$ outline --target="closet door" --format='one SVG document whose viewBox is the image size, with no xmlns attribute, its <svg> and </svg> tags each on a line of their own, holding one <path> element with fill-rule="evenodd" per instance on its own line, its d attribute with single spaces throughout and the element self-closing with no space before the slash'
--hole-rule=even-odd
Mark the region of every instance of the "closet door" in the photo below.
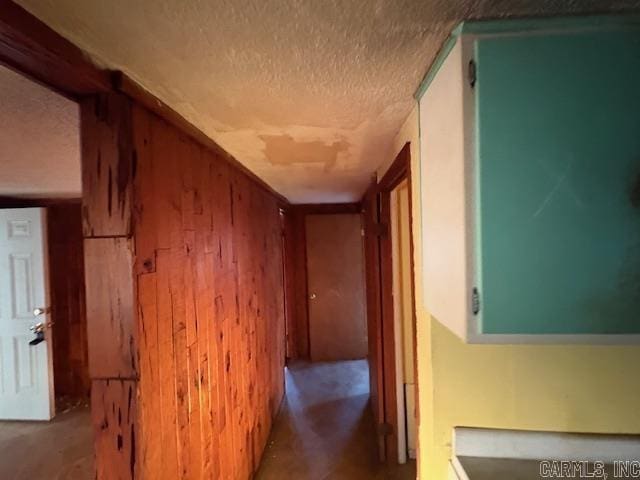
<svg viewBox="0 0 640 480">
<path fill-rule="evenodd" d="M 367 337 L 364 294 L 363 245 L 361 230 L 361 216 L 357 214 L 324 214 L 306 216 L 308 290 L 310 351 L 311 361 L 328 361 L 358 359 L 364 359 L 367 355 Z"/>
</svg>

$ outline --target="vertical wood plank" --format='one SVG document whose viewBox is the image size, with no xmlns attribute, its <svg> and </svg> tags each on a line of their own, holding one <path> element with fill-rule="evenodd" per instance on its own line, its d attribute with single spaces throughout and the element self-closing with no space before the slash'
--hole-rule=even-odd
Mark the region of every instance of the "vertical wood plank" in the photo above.
<svg viewBox="0 0 640 480">
<path fill-rule="evenodd" d="M 92 421 L 95 433 L 96 459 L 96 478 L 108 480 L 127 480 L 135 478 L 136 464 L 136 406 L 137 398 L 135 381 L 127 380 L 93 380 L 92 385 L 91 399 L 92 411 Z"/>
<path fill-rule="evenodd" d="M 160 386 L 159 352 L 158 343 L 157 282 L 156 273 L 138 275 L 137 283 L 138 315 L 138 333 L 140 353 L 140 371 L 138 413 L 140 421 L 139 431 L 140 437 L 140 460 L 139 464 L 140 478 L 161 478 L 162 454 L 161 444 L 157 437 L 157 425 L 162 425 L 161 400 L 158 394 Z"/>
<path fill-rule="evenodd" d="M 131 213 L 132 179 L 134 175 L 136 161 L 133 154 L 132 139 L 131 101 L 123 95 L 112 93 L 94 96 L 82 101 L 80 105 L 83 206 L 83 228 L 85 237 L 126 236 L 131 234 Z"/>
<path fill-rule="evenodd" d="M 171 250 L 158 250 L 156 261 L 158 332 L 158 347 L 159 389 L 157 393 L 160 397 L 160 409 L 161 421 L 155 439 L 161 443 L 161 471 L 164 478 L 179 478 L 177 442 L 177 406 L 175 388 L 175 379 L 176 375 L 174 349 L 173 328 L 173 316 L 171 278 Z M 145 428 L 155 428 L 150 425 L 145 425 Z"/>
<path fill-rule="evenodd" d="M 130 240 L 117 236 L 116 238 L 90 238 L 84 240 L 85 264 L 85 282 L 87 306 L 87 326 L 89 357 L 89 369 L 91 378 L 123 378 L 134 379 L 138 376 L 137 365 L 138 356 L 137 352 L 134 317 L 133 257 Z"/>
</svg>

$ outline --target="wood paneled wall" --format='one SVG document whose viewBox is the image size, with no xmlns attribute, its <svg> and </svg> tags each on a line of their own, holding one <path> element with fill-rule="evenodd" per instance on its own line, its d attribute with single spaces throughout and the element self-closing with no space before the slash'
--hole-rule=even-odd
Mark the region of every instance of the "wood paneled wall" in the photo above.
<svg viewBox="0 0 640 480">
<path fill-rule="evenodd" d="M 53 322 L 53 358 L 55 395 L 77 399 L 88 397 L 90 389 L 89 380 L 84 278 L 84 260 L 82 230 L 81 207 L 79 201 L 74 203 L 51 204 L 47 209 L 50 288 L 51 318 Z"/>
<path fill-rule="evenodd" d="M 120 94 L 110 94 L 82 104 L 85 203 L 84 214 L 87 288 L 93 415 L 97 437 L 97 478 L 192 479 L 248 479 L 257 467 L 284 392 L 284 298 L 281 225 L 279 215 L 279 200 L 247 175 L 154 114 Z M 107 345 L 97 346 L 100 338 L 113 338 Z"/>
<path fill-rule="evenodd" d="M 135 108 L 133 114 L 135 147 L 138 165 L 135 187 L 135 241 L 138 278 L 140 365 L 141 466 L 145 478 L 200 478 L 247 479 L 256 470 L 283 393 L 284 343 L 284 307 L 282 237 L 278 202 L 239 171 L 220 161 L 215 155 L 142 108 Z"/>
</svg>

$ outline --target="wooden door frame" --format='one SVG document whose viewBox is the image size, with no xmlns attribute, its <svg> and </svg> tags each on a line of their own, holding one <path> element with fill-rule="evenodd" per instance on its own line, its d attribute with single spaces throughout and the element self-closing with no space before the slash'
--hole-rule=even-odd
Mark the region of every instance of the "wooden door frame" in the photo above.
<svg viewBox="0 0 640 480">
<path fill-rule="evenodd" d="M 293 292 L 294 284 L 292 274 L 292 261 L 288 244 L 290 241 L 290 217 L 287 213 L 286 206 L 282 205 L 279 208 L 282 251 L 282 264 L 284 317 L 285 347 L 285 353 L 284 364 L 286 366 L 291 358 L 295 358 L 295 344 L 293 343 L 294 333 L 293 316 L 292 308 L 294 304 L 293 299 Z"/>
<path fill-rule="evenodd" d="M 56 349 L 56 343 L 60 342 L 61 332 L 58 328 L 66 322 L 60 321 L 60 310 L 56 305 L 55 298 L 57 294 L 54 290 L 55 269 L 51 267 L 52 259 L 54 255 L 52 240 L 53 227 L 50 221 L 51 208 L 78 206 L 78 217 L 81 217 L 81 198 L 52 198 L 48 197 L 30 198 L 25 198 L 10 196 L 0 196 L 0 209 L 19 208 L 41 208 L 46 210 L 47 220 L 47 230 L 43 233 L 47 238 L 49 263 L 46 274 L 48 278 L 50 292 L 49 293 L 50 299 L 48 305 L 50 309 L 51 333 L 51 345 L 53 364 L 52 368 L 54 395 L 54 414 L 58 414 L 55 402 L 58 396 L 58 390 L 59 380 L 55 373 L 60 368 L 55 353 L 61 349 Z M 84 326 L 84 332 L 83 345 L 86 353 L 88 349 L 88 342 L 86 336 L 86 312 L 84 294 L 84 273 L 79 280 L 83 289 L 81 293 L 82 297 L 80 301 Z M 85 356 L 83 360 L 83 367 L 88 374 L 88 360 Z M 84 385 L 90 379 L 82 377 L 75 380 Z M 88 391 L 83 391 L 82 398 L 88 398 Z"/>
<path fill-rule="evenodd" d="M 383 462 L 387 459 L 386 453 L 384 395 L 384 374 L 380 357 L 383 350 L 382 346 L 381 313 L 380 250 L 379 236 L 380 232 L 379 211 L 379 197 L 377 187 L 377 179 L 374 177 L 370 186 L 365 193 L 362 200 L 362 207 L 364 231 L 365 273 L 365 281 L 367 308 L 368 361 L 369 365 L 370 389 L 370 402 L 377 432 L 378 459 Z"/>
<path fill-rule="evenodd" d="M 391 165 L 380 181 L 372 187 L 365 197 L 369 195 L 375 195 L 378 210 L 369 218 L 378 224 L 372 229 L 376 234 L 377 240 L 378 260 L 377 264 L 369 265 L 368 269 L 372 272 L 367 288 L 374 290 L 370 294 L 378 297 L 378 305 L 375 311 L 367 313 L 372 316 L 370 324 L 379 326 L 379 343 L 382 353 L 382 372 L 377 372 L 378 376 L 382 376 L 383 393 L 382 398 L 382 408 L 377 408 L 384 413 L 385 426 L 380 433 L 384 440 L 384 445 L 380 445 L 381 459 L 396 463 L 398 456 L 398 427 L 396 389 L 394 316 L 393 293 L 393 268 L 391 228 L 391 192 L 406 179 L 408 184 L 409 205 L 410 265 L 414 359 L 415 375 L 418 379 L 417 360 L 417 327 L 415 301 L 414 255 L 412 197 L 412 185 L 410 143 L 407 142 L 400 151 Z M 416 381 L 416 428 L 419 424 L 418 386 Z"/>
<path fill-rule="evenodd" d="M 7 67 L 68 98 L 78 101 L 85 97 L 111 91 L 111 72 L 99 68 L 92 64 L 81 50 L 21 7 L 9 0 L 0 0 L 0 63 Z"/>
<path fill-rule="evenodd" d="M 130 247 L 129 194 L 132 158 L 128 149 L 131 145 L 124 142 L 125 116 L 118 116 L 131 101 L 115 90 L 112 84 L 112 72 L 96 67 L 81 50 L 25 10 L 9 0 L 0 0 L 0 64 L 79 104 L 79 135 L 81 145 L 83 234 L 85 275 L 84 281 L 87 317 L 88 367 L 91 386 L 91 415 L 95 461 L 95 478 L 104 479 L 112 475 L 131 479 L 136 476 L 137 397 L 135 393 L 138 377 L 136 360 L 137 349 L 133 308 L 134 282 L 133 259 Z M 95 152 L 105 148 L 104 162 L 114 173 L 108 177 L 110 195 L 105 195 L 107 179 L 96 172 Z M 109 306 L 109 296 L 118 298 L 113 301 L 122 307 L 115 313 Z M 120 342 L 117 327 L 123 336 L 130 336 L 130 342 Z M 112 414 L 117 411 L 124 414 L 115 422 Z M 118 187 L 115 193 L 111 188 L 112 183 Z M 114 109 L 102 109 L 107 103 Z M 111 265 L 106 267 L 106 257 Z"/>
</svg>

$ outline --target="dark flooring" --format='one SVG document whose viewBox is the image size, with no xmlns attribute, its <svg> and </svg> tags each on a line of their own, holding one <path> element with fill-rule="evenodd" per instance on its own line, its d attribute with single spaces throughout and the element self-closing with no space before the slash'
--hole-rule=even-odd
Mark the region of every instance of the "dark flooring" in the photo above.
<svg viewBox="0 0 640 480">
<path fill-rule="evenodd" d="M 369 379 L 367 362 L 363 360 L 333 363 L 296 363 L 286 370 L 286 396 L 281 412 L 276 421 L 259 470 L 255 480 L 345 480 L 349 479 L 386 480 L 411 480 L 416 478 L 415 462 L 402 466 L 385 467 L 378 462 L 376 434 L 369 405 Z"/>
<path fill-rule="evenodd" d="M 296 364 L 286 370 L 287 393 L 281 412 L 276 421 L 255 480 L 413 480 L 416 476 L 414 463 L 402 466 L 384 467 L 377 459 L 376 435 L 369 405 L 369 380 L 366 360 L 332 363 Z M 90 480 L 93 476 L 93 444 L 89 409 L 85 406 L 58 414 L 52 422 L 0 422 L 0 479 L 23 480 Z"/>
<path fill-rule="evenodd" d="M 59 414 L 50 422 L 12 422 L 0 421 L 0 479 L 23 480 L 88 480 L 94 477 L 93 466 L 94 457 L 93 450 L 93 439 L 89 408 L 84 406 Z"/>
</svg>

